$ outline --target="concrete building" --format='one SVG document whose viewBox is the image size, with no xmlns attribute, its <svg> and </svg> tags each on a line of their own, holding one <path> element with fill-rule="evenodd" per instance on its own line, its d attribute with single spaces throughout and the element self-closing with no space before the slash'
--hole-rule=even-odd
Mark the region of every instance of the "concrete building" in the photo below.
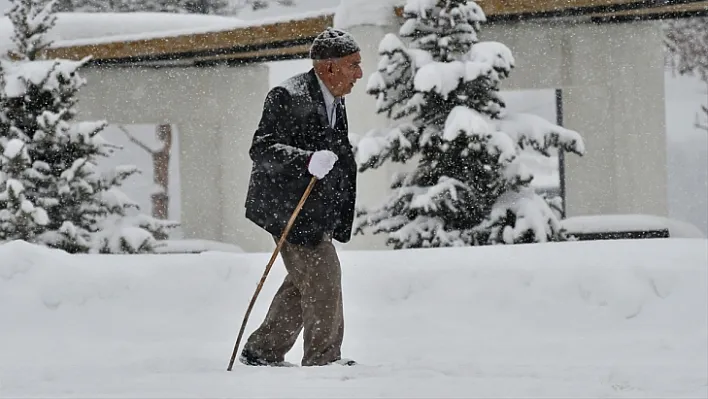
<svg viewBox="0 0 708 399">
<path fill-rule="evenodd" d="M 479 1 L 490 21 L 483 28 L 483 40 L 497 40 L 510 47 L 518 63 L 504 89 L 560 88 L 563 94 L 564 126 L 582 133 L 588 154 L 584 157 L 567 156 L 564 167 L 567 216 L 624 213 L 636 213 L 666 216 L 667 206 L 662 35 L 657 16 L 679 16 L 706 11 L 706 1 L 668 5 L 659 1 L 654 8 L 645 1 L 589 1 L 517 0 L 513 2 Z M 333 25 L 333 14 L 323 14 L 299 19 L 204 33 L 52 48 L 47 56 L 77 59 L 90 55 L 94 58 L 82 74 L 90 83 L 80 92 L 79 107 L 81 119 L 105 119 L 114 124 L 155 123 L 176 125 L 180 133 L 181 220 L 186 237 L 235 243 L 248 251 L 272 251 L 272 239 L 244 218 L 243 206 L 251 164 L 247 151 L 269 87 L 267 61 L 306 57 L 311 39 L 325 27 Z M 385 24 L 347 26 L 361 44 L 365 76 L 374 71 L 378 61 L 377 48 L 380 40 L 387 32 L 397 32 L 400 21 L 392 9 L 390 20 Z M 373 98 L 365 94 L 364 80 L 347 100 L 351 131 L 364 132 L 384 121 L 375 115 Z M 392 165 L 359 176 L 360 204 L 378 202 L 385 193 L 391 173 L 402 166 Z M 380 236 L 356 236 L 346 249 L 385 249 Z"/>
</svg>

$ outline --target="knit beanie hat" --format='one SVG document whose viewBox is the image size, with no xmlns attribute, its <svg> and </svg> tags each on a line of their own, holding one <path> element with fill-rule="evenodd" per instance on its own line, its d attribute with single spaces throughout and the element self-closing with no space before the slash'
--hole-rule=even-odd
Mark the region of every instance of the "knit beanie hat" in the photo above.
<svg viewBox="0 0 708 399">
<path fill-rule="evenodd" d="M 329 27 L 318 35 L 314 40 L 310 49 L 310 59 L 324 59 L 341 58 L 360 51 L 359 47 L 352 35 L 342 30 Z"/>
</svg>

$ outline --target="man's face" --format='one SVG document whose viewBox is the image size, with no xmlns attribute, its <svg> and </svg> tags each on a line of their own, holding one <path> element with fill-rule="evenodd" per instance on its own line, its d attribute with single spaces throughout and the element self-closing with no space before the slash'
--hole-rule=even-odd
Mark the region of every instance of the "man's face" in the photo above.
<svg viewBox="0 0 708 399">
<path fill-rule="evenodd" d="M 359 52 L 337 59 L 331 61 L 331 87 L 332 94 L 336 97 L 344 96 L 351 92 L 355 83 L 362 78 L 363 74 L 361 67 L 361 56 Z"/>
</svg>

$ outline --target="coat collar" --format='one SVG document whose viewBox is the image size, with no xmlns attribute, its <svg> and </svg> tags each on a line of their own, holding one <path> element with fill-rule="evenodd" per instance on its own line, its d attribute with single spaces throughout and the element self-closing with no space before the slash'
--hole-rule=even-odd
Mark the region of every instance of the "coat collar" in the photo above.
<svg viewBox="0 0 708 399">
<path fill-rule="evenodd" d="M 326 105 L 334 104 L 337 100 L 323 81 L 318 77 L 316 77 L 319 87 L 324 99 Z"/>
<path fill-rule="evenodd" d="M 317 111 L 319 118 L 321 124 L 325 127 L 329 126 L 329 119 L 326 112 L 326 108 L 325 103 L 324 96 L 320 88 L 318 80 L 314 70 L 314 67 L 308 71 L 307 75 L 308 79 L 308 85 L 311 97 L 314 101 Z"/>
<path fill-rule="evenodd" d="M 317 111 L 320 121 L 324 127 L 330 127 L 329 120 L 327 113 L 324 96 L 322 92 L 318 78 L 315 73 L 314 68 L 312 68 L 307 72 L 308 84 L 311 98 L 313 99 L 316 105 Z M 346 109 L 345 97 L 339 99 L 343 109 Z M 346 123 L 346 116 L 345 118 L 345 125 Z"/>
</svg>

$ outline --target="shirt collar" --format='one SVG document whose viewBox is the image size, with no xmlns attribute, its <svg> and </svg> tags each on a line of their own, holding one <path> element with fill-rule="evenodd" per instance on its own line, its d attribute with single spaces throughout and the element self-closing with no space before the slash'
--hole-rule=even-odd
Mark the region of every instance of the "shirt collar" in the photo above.
<svg viewBox="0 0 708 399">
<path fill-rule="evenodd" d="M 336 99 L 324 83 L 320 78 L 320 77 L 316 75 L 320 88 L 324 98 L 326 105 L 330 105 L 334 103 Z"/>
</svg>

